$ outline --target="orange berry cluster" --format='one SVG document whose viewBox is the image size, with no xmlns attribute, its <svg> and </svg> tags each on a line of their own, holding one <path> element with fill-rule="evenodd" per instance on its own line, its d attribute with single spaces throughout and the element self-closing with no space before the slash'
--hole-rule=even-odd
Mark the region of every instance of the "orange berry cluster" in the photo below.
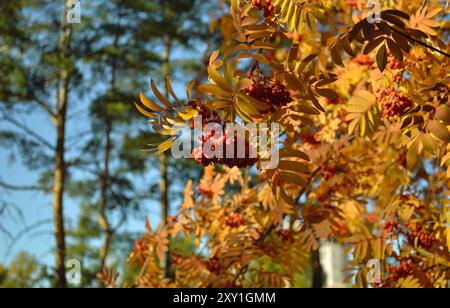
<svg viewBox="0 0 450 308">
<path fill-rule="evenodd" d="M 200 104 L 195 100 L 191 100 L 188 104 L 194 109 L 196 109 L 199 113 L 199 114 L 202 118 L 202 125 L 204 126 L 210 123 L 221 124 L 222 124 L 222 122 L 219 115 L 217 111 L 211 111 L 204 105 Z M 190 119 L 189 124 L 190 128 L 193 129 L 194 127 L 194 119 Z"/>
<path fill-rule="evenodd" d="M 345 220 L 339 220 L 341 221 L 337 221 L 332 225 L 332 229 L 334 233 L 337 237 L 347 237 L 351 235 L 351 233 L 347 223 Z"/>
<path fill-rule="evenodd" d="M 242 213 L 238 213 L 234 212 L 225 218 L 224 224 L 228 227 L 233 228 L 237 228 L 239 227 L 247 224 L 247 222 L 244 215 Z"/>
<path fill-rule="evenodd" d="M 413 274 L 414 272 L 414 268 L 413 264 L 412 259 L 407 258 L 403 258 L 401 259 L 400 259 L 397 265 L 388 265 L 386 269 L 390 273 L 387 280 L 395 282 L 399 279 Z"/>
<path fill-rule="evenodd" d="M 409 232 L 405 235 L 410 245 L 414 245 L 417 242 L 418 245 L 426 249 L 431 248 L 438 239 L 434 233 L 430 225 L 423 225 L 419 223 L 407 223 L 404 225 L 408 228 Z"/>
<path fill-rule="evenodd" d="M 136 240 L 135 243 L 133 251 L 140 259 L 146 259 L 149 253 L 149 248 L 147 243 L 143 240 Z"/>
<path fill-rule="evenodd" d="M 283 242 L 293 243 L 294 241 L 293 233 L 289 230 L 286 230 L 282 229 L 284 230 L 279 230 L 278 233 L 281 238 Z"/>
<path fill-rule="evenodd" d="M 300 134 L 300 138 L 303 143 L 308 144 L 315 146 L 319 145 L 320 143 L 321 142 L 317 140 L 315 135 L 312 133 L 308 132 L 304 132 Z"/>
<path fill-rule="evenodd" d="M 328 164 L 322 164 L 320 167 L 320 177 L 325 181 L 326 181 L 333 177 L 336 173 L 336 169 L 332 166 Z"/>
<path fill-rule="evenodd" d="M 400 154 L 397 161 L 398 161 L 398 162 L 402 167 L 406 168 L 407 166 L 407 152 L 405 151 L 401 153 Z"/>
<path fill-rule="evenodd" d="M 379 99 L 384 108 L 383 113 L 386 118 L 397 116 L 403 114 L 405 110 L 412 106 L 412 102 L 409 97 L 405 94 L 396 90 L 393 86 L 389 86 L 389 87 L 383 90 L 379 95 Z"/>
<path fill-rule="evenodd" d="M 213 199 L 214 193 L 211 187 L 206 185 L 199 185 L 195 188 L 201 193 L 201 195 L 207 199 Z"/>
<path fill-rule="evenodd" d="M 387 68 L 392 69 L 402 69 L 403 67 L 403 63 L 394 57 L 392 53 L 389 50 L 388 55 L 388 57 Z"/>
<path fill-rule="evenodd" d="M 180 254 L 179 255 L 175 249 L 172 253 L 172 258 L 171 256 L 172 265 L 171 263 L 172 268 L 173 268 L 182 264 L 183 260 L 182 256 Z"/>
<path fill-rule="evenodd" d="M 370 67 L 374 64 L 374 62 L 371 57 L 367 56 L 369 55 L 362 54 L 358 54 L 357 56 L 352 59 L 352 63 L 353 62 L 361 66 Z"/>
<path fill-rule="evenodd" d="M 272 5 L 271 0 L 252 0 L 252 5 L 259 10 L 264 12 L 263 14 L 265 18 L 269 18 L 270 17 L 274 14 L 275 10 L 275 7 Z M 264 5 L 263 3 L 264 1 Z"/>
<path fill-rule="evenodd" d="M 222 268 L 220 260 L 215 256 L 214 256 L 207 262 L 206 266 L 209 272 L 219 274 Z"/>
<path fill-rule="evenodd" d="M 146 246 L 144 242 L 140 240 L 136 240 L 135 243 L 135 249 L 139 251 L 143 251 L 146 250 Z"/>
<path fill-rule="evenodd" d="M 197 163 L 206 166 L 213 164 L 218 164 L 225 165 L 231 168 L 235 167 L 242 168 L 246 168 L 252 166 L 259 161 L 257 157 L 250 157 L 250 143 L 247 139 L 243 140 L 239 137 L 236 131 L 225 131 L 224 134 L 216 135 L 215 131 L 213 130 L 209 132 L 205 132 L 201 139 L 202 144 L 192 151 L 192 156 Z M 238 145 L 242 141 L 245 145 L 243 157 L 238 157 L 240 153 L 237 151 L 239 150 Z M 234 150 L 233 157 L 227 157 L 227 147 L 232 146 Z M 210 153 L 204 151 L 205 148 L 210 148 Z M 205 146 L 206 142 L 209 144 Z"/>
<path fill-rule="evenodd" d="M 353 11 L 354 10 L 358 10 L 359 9 L 358 6 L 358 0 L 346 0 L 347 5 L 351 7 Z"/>
<path fill-rule="evenodd" d="M 293 101 L 290 93 L 283 84 L 279 81 L 272 82 L 258 77 L 254 77 L 254 83 L 246 89 L 246 93 L 252 97 L 267 104 L 269 107 L 268 112 L 275 112 L 275 107 L 279 107 L 284 106 Z"/>
<path fill-rule="evenodd" d="M 417 245 L 423 248 L 428 249 L 432 247 L 438 240 L 432 229 L 429 225 L 424 225 L 420 223 L 416 222 L 408 222 L 401 224 L 397 222 L 393 221 L 387 221 L 383 226 L 383 232 L 388 233 L 395 231 L 400 234 L 404 235 L 409 245 L 413 246 Z"/>
</svg>

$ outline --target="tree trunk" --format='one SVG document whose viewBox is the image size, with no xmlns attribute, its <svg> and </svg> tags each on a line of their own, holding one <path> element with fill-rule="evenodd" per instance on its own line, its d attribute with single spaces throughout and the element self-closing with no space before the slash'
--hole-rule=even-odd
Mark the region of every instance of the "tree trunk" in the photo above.
<svg viewBox="0 0 450 308">
<path fill-rule="evenodd" d="M 62 68 L 58 73 L 56 85 L 55 115 L 54 120 L 56 128 L 56 138 L 55 159 L 54 172 L 53 195 L 53 208 L 56 248 L 55 264 L 56 270 L 56 287 L 61 288 L 67 288 L 65 264 L 66 245 L 65 240 L 64 213 L 64 200 L 65 178 L 66 171 L 65 152 L 66 121 L 69 89 L 70 73 L 69 68 Z M 66 11 L 68 0 L 65 0 L 61 25 L 61 32 L 59 40 L 59 47 L 61 52 L 62 58 L 67 59 L 70 57 L 71 42 L 72 36 L 72 26 L 66 22 Z"/>
<path fill-rule="evenodd" d="M 167 173 L 168 165 L 168 158 L 167 154 L 163 153 L 160 157 L 160 182 L 161 204 L 161 221 L 163 225 L 167 225 L 168 220 L 168 216 L 170 212 L 170 207 L 168 195 L 169 194 L 168 171 Z M 162 56 L 162 70 L 163 78 L 166 79 L 169 77 L 170 73 L 169 63 L 171 47 L 172 47 L 172 39 L 168 36 L 164 36 L 164 48 Z M 169 278 L 173 277 L 173 272 L 171 269 L 171 252 L 170 247 L 166 254 L 165 260 L 163 260 L 165 265 L 165 276 Z M 169 95 L 168 90 L 166 85 L 163 92 L 167 98 Z"/>
<path fill-rule="evenodd" d="M 324 273 L 323 269 L 321 265 L 320 256 L 320 251 L 318 248 L 317 250 L 312 252 L 312 268 L 313 272 L 312 283 L 312 288 L 323 288 L 324 284 Z"/>
<path fill-rule="evenodd" d="M 105 124 L 105 137 L 104 164 L 104 168 L 103 173 L 101 179 L 101 189 L 99 207 L 99 224 L 104 234 L 104 241 L 100 251 L 100 271 L 104 269 L 107 257 L 111 243 L 113 232 L 110 225 L 107 215 L 107 206 L 108 194 L 110 178 L 109 166 L 110 162 L 111 142 L 111 136 L 112 122 L 108 113 L 108 110 L 104 110 L 107 114 Z"/>
<path fill-rule="evenodd" d="M 63 208 L 63 198 L 65 182 L 65 150 L 64 146 L 65 140 L 65 112 L 62 114 L 58 115 L 56 120 L 57 138 L 55 160 L 53 194 L 53 205 L 54 223 L 56 243 L 56 261 L 55 265 L 57 274 L 56 286 L 60 288 L 66 288 L 65 265 L 65 248 L 66 250 L 65 239 L 64 217 Z"/>
<path fill-rule="evenodd" d="M 106 261 L 110 248 L 114 231 L 111 227 L 107 214 L 108 202 L 108 194 L 110 182 L 110 165 L 112 145 L 111 140 L 111 135 L 113 127 L 113 120 L 107 105 L 105 105 L 105 140 L 104 159 L 103 164 L 104 168 L 101 180 L 101 192 L 99 206 L 99 224 L 104 234 L 104 240 L 100 252 L 100 272 L 105 268 Z M 113 56 L 111 68 L 111 80 L 110 87 L 111 91 L 115 96 L 116 90 L 117 56 Z M 117 49 L 119 41 L 119 33 L 116 29 L 113 46 Z M 117 21 L 119 22 L 120 18 L 120 14 L 118 14 Z M 116 9 L 120 12 L 120 8 Z"/>
</svg>

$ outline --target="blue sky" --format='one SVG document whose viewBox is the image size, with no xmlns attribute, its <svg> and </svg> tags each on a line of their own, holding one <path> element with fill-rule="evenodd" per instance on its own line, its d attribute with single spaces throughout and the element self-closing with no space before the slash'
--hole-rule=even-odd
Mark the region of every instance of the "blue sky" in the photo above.
<svg viewBox="0 0 450 308">
<path fill-rule="evenodd" d="M 0 229 L 5 229 L 13 237 L 23 233 L 23 235 L 13 241 L 9 236 L 4 233 L 0 232 L 0 263 L 7 264 L 21 251 L 27 251 L 37 257 L 40 262 L 52 265 L 54 261 L 53 251 L 54 243 L 52 212 L 52 197 L 50 193 L 44 193 L 36 191 L 10 191 L 0 188 L 0 201 L 4 201 L 18 209 L 23 216 L 8 206 L 4 214 L 0 213 Z M 13 185 L 34 185 L 39 176 L 38 172 L 30 172 L 24 165 L 17 150 L 0 148 L 0 180 Z M 76 140 L 78 135 L 86 131 L 86 127 L 90 124 L 87 112 L 90 101 L 103 89 L 102 81 L 99 81 L 99 86 L 94 85 L 86 95 L 81 98 L 71 95 L 70 100 L 69 116 L 71 120 L 67 128 L 67 137 Z M 55 138 L 54 127 L 45 113 L 36 112 L 24 115 L 20 121 L 39 134 L 52 144 Z M 145 216 L 149 217 L 152 225 L 156 225 L 159 221 L 160 211 L 158 202 L 146 200 L 144 206 L 145 210 L 141 218 L 131 217 L 121 231 L 144 232 Z M 205 44 L 198 43 L 187 50 L 175 50 L 171 60 L 186 59 L 202 59 Z M 66 195 L 64 208 L 66 224 L 75 225 L 79 212 L 79 200 L 70 199 Z M 174 85 L 175 90 L 181 98 L 185 92 L 185 87 L 190 80 L 191 76 L 178 76 L 187 80 L 175 80 Z M 153 180 L 159 178 L 154 165 L 153 170 L 145 175 L 142 182 L 147 185 Z M 146 119 L 142 117 L 142 122 L 134 123 L 130 129 L 141 127 L 146 124 Z M 150 94 L 149 85 L 146 89 L 136 89 L 136 94 L 140 92 Z M 158 79 L 157 73 L 148 72 L 147 79 L 153 78 Z M 81 173 L 71 170 L 76 178 L 85 176 Z M 8 128 L 8 124 L 0 123 L 0 130 Z M 79 139 L 77 146 L 83 145 L 83 139 Z M 34 228 L 25 233 L 24 230 L 30 226 Z M 88 70 L 83 70 L 83 74 L 87 74 Z M 143 143 L 142 148 L 147 147 Z M 176 203 L 171 206 L 176 207 Z"/>
<path fill-rule="evenodd" d="M 39 224 L 39 226 L 25 233 L 12 244 L 11 238 L 0 232 L 0 263 L 7 264 L 21 251 L 29 252 L 39 259 L 39 261 L 48 264 L 53 264 L 53 252 L 54 244 L 51 194 L 34 191 L 10 191 L 0 188 L 0 199 L 5 201 L 15 206 L 23 213 L 23 217 L 13 210 L 9 210 L 0 216 L 1 226 L 13 236 L 21 233 L 25 228 Z M 0 179 L 8 184 L 17 185 L 35 185 L 39 174 L 28 170 L 23 164 L 17 150 L 0 148 Z M 77 114 L 77 117 L 70 121 L 67 130 L 69 136 L 75 136 L 81 132 L 85 131 L 89 121 L 87 113 L 78 111 L 86 109 L 89 99 L 89 96 L 80 101 L 72 98 L 72 106 L 70 114 Z M 23 122 L 30 128 L 40 133 L 47 140 L 52 143 L 54 139 L 54 128 L 46 115 L 37 112 L 23 117 Z M 66 224 L 74 225 L 77 221 L 79 201 L 65 197 L 65 209 Z M 147 201 L 144 205 L 145 211 L 142 216 L 148 216 L 152 225 L 158 224 L 160 214 L 159 203 L 154 201 Z M 121 231 L 143 232 L 146 219 L 131 217 Z M 184 86 L 187 81 L 174 82 L 174 89 L 181 97 L 185 90 Z M 149 179 L 158 177 L 157 171 L 152 171 L 144 176 L 145 183 L 150 183 Z M 173 58 L 175 60 L 181 57 L 187 57 L 186 53 L 176 52 Z M 142 121 L 132 126 L 145 126 L 146 120 L 143 116 Z M 136 89 L 136 93 L 141 92 L 149 93 L 150 89 Z M 0 123 L 0 130 L 9 126 L 4 123 Z M 84 175 L 78 172 L 74 172 L 74 176 L 79 177 Z M 195 50 L 191 57 L 197 56 Z M 147 147 L 143 143 L 142 148 Z M 150 73 L 148 79 L 150 80 Z"/>
</svg>

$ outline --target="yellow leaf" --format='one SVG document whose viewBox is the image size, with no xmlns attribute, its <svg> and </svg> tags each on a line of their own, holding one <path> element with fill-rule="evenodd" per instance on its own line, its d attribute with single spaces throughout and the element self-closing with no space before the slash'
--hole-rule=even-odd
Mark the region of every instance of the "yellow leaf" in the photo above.
<svg viewBox="0 0 450 308">
<path fill-rule="evenodd" d="M 173 138 L 170 138 L 165 141 L 158 146 L 159 151 L 162 152 L 166 151 L 168 149 L 172 146 L 173 142 L 174 139 L 175 141 L 175 137 L 171 137 Z"/>
<path fill-rule="evenodd" d="M 276 49 L 278 45 L 273 43 L 258 41 L 254 41 L 256 42 L 252 43 L 252 47 L 255 49 Z"/>
<path fill-rule="evenodd" d="M 187 121 L 197 116 L 198 115 L 198 111 L 195 109 L 191 107 L 185 107 L 183 111 L 178 111 L 178 112 L 180 116 L 183 120 Z"/>
<path fill-rule="evenodd" d="M 210 94 L 216 97 L 229 97 L 230 94 L 222 90 L 219 86 L 212 84 L 203 84 L 198 87 L 199 91 Z"/>
<path fill-rule="evenodd" d="M 407 276 L 409 277 L 399 279 L 396 285 L 397 288 L 421 288 L 422 286 L 420 283 L 419 279 L 418 279 L 413 276 Z"/>
<path fill-rule="evenodd" d="M 427 128 L 434 136 L 443 141 L 449 144 L 450 140 L 450 134 L 447 128 L 447 127 L 437 120 L 433 120 L 428 123 Z"/>
<path fill-rule="evenodd" d="M 295 184 L 303 188 L 303 187 L 307 187 L 307 183 L 306 179 L 302 177 L 297 174 L 288 172 L 281 172 L 281 174 L 280 178 L 290 184 Z"/>
<path fill-rule="evenodd" d="M 215 69 L 211 67 L 208 67 L 208 73 L 213 82 L 222 89 L 226 91 L 231 93 L 233 91 L 231 86 L 221 74 Z"/>
<path fill-rule="evenodd" d="M 170 78 L 168 76 L 166 80 L 167 86 L 167 88 L 172 97 L 178 102 L 181 100 L 176 96 L 176 95 L 174 91 L 172 86 L 172 82 Z"/>
<path fill-rule="evenodd" d="M 147 117 L 152 118 L 157 116 L 157 114 L 151 113 L 147 111 L 141 107 L 136 103 L 134 103 L 138 111 L 143 115 Z"/>
<path fill-rule="evenodd" d="M 214 64 L 216 61 L 219 55 L 219 50 L 214 50 L 216 51 L 212 52 L 209 63 L 210 66 Z"/>
<path fill-rule="evenodd" d="M 172 105 L 167 99 L 167 98 L 162 95 L 158 89 L 154 81 L 152 79 L 151 81 L 151 87 L 153 91 L 153 92 L 160 102 L 161 101 L 166 107 L 171 108 L 172 106 Z"/>
<path fill-rule="evenodd" d="M 410 146 L 407 153 L 407 162 L 409 170 L 413 170 L 416 166 L 419 156 L 419 139 L 416 139 Z"/>
<path fill-rule="evenodd" d="M 140 99 L 143 104 L 148 108 L 151 110 L 158 112 L 160 112 L 164 110 L 162 107 L 155 103 L 151 101 L 142 93 L 140 93 Z"/>
<path fill-rule="evenodd" d="M 301 173 L 307 173 L 307 175 L 310 171 L 307 165 L 297 161 L 288 161 L 282 160 L 284 161 L 280 161 L 278 168 L 284 170 L 288 170 Z"/>
<path fill-rule="evenodd" d="M 280 156 L 281 158 L 288 157 L 299 158 L 308 161 L 310 161 L 310 159 L 308 156 L 308 155 L 301 151 L 294 149 L 289 149 L 285 148 L 280 151 Z"/>
<path fill-rule="evenodd" d="M 447 227 L 445 232 L 446 234 L 446 240 L 448 249 L 450 252 L 450 227 Z M 450 225 L 450 218 L 448 222 Z"/>
</svg>

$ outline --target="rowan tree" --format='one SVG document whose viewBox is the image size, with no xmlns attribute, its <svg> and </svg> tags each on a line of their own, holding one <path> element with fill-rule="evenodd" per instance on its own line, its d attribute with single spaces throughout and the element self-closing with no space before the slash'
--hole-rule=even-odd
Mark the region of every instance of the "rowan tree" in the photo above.
<svg viewBox="0 0 450 308">
<path fill-rule="evenodd" d="M 231 156 L 221 159 L 204 152 L 205 147 L 197 147 L 191 152 L 194 160 L 205 166 L 204 176 L 199 183 L 188 182 L 178 214 L 153 231 L 148 223 L 144 237 L 137 241 L 129 262 L 141 271 L 132 284 L 143 287 L 291 287 L 295 273 L 307 269 L 311 252 L 317 251 L 322 240 L 335 241 L 346 246 L 349 256 L 346 283 L 359 287 L 447 287 L 450 273 L 450 220 L 449 211 L 450 145 L 449 56 L 446 43 L 448 26 L 442 2 L 413 0 L 396 4 L 383 2 L 379 16 L 367 10 L 365 1 L 231 0 L 217 23 L 223 36 L 220 50 L 213 52 L 207 65 L 209 80 L 207 84 L 189 83 L 186 100 L 179 100 L 168 79 L 166 86 L 171 98 L 163 96 L 155 83 L 151 83 L 156 102 L 142 95 L 137 109 L 150 120 L 154 131 L 168 138 L 153 148 L 155 154 L 164 154 L 181 136 L 177 127 L 192 124 L 196 116 L 203 115 L 203 127 L 212 123 L 221 129 L 227 123 L 275 123 L 280 125 L 279 164 L 271 169 L 264 168 L 267 152 L 258 152 L 257 158 Z M 168 237 L 194 238 L 197 250 L 189 254 L 173 253 L 175 278 L 165 278 L 162 261 L 168 248 Z M 205 131 L 201 137 L 202 146 L 212 142 L 215 146 L 235 143 L 239 139 L 231 132 L 220 136 Z M 373 261 L 380 263 L 380 280 L 367 280 Z M 117 277 L 115 271 L 105 271 L 99 276 L 109 285 L 114 285 Z M 246 149 L 261 140 L 249 138 L 245 140 Z M 269 143 L 269 151 L 279 145 Z"/>
</svg>

